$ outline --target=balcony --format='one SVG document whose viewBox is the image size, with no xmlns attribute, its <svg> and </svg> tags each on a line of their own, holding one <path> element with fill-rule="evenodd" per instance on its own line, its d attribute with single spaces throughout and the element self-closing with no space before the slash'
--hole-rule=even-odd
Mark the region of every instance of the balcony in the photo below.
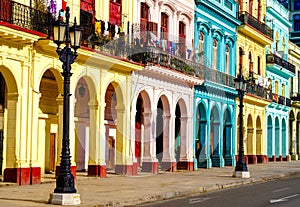
<svg viewBox="0 0 300 207">
<path fill-rule="evenodd" d="M 283 105 L 287 106 L 291 106 L 291 99 L 287 98 L 283 96 L 281 96 L 277 94 L 273 93 L 272 96 L 272 102 L 273 102 Z"/>
<path fill-rule="evenodd" d="M 279 57 L 274 54 L 267 54 L 266 59 L 266 63 L 269 64 L 275 64 L 282 67 L 295 74 L 295 66 L 287 61 Z"/>
<path fill-rule="evenodd" d="M 256 95 L 254 96 L 260 97 L 267 100 L 272 101 L 272 93 L 266 88 L 260 85 L 256 84 L 253 82 L 248 82 L 247 85 L 246 92 L 249 94 Z"/>
<path fill-rule="evenodd" d="M 300 101 L 300 94 L 296 92 L 294 92 L 293 94 L 292 92 L 291 99 L 293 101 Z"/>
<path fill-rule="evenodd" d="M 247 12 L 244 11 L 239 14 L 239 19 L 242 23 L 243 24 L 249 25 L 255 29 L 259 31 L 265 35 L 272 39 L 273 37 L 273 31 L 270 27 L 265 24 L 261 22 L 257 19 Z"/>
<path fill-rule="evenodd" d="M 10 0 L 1 0 L 0 3 L 0 22 L 6 23 L 12 25 L 26 29 L 38 32 L 45 34 L 48 34 L 49 25 L 50 19 L 52 15 L 51 14 L 47 12 L 43 12 L 27 6 Z"/>
</svg>

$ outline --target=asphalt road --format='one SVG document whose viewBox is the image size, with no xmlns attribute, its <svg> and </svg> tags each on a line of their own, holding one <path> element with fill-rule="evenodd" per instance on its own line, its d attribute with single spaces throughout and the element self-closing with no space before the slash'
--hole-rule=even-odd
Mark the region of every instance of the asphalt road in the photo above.
<svg viewBox="0 0 300 207">
<path fill-rule="evenodd" d="M 300 206 L 300 176 L 293 177 L 267 182 L 222 190 L 217 192 L 203 193 L 196 196 L 159 202 L 150 204 L 141 205 L 139 206 L 156 207 L 222 207 L 264 207 L 268 206 L 273 207 L 296 207 Z"/>
</svg>

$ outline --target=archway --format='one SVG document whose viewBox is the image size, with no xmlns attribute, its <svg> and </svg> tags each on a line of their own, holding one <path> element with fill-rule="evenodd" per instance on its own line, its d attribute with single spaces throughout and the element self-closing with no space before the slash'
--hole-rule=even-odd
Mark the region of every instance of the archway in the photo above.
<svg viewBox="0 0 300 207">
<path fill-rule="evenodd" d="M 223 167 L 224 165 L 224 160 L 222 156 L 222 152 L 221 148 L 222 144 L 221 142 L 224 140 L 221 140 L 220 136 L 221 132 L 220 125 L 220 117 L 218 108 L 215 105 L 212 109 L 210 119 L 210 156 L 212 160 L 212 166 L 219 167 Z"/>
<path fill-rule="evenodd" d="M 297 115 L 296 130 L 296 153 L 298 156 L 299 158 L 300 154 L 300 131 L 299 133 L 300 127 L 300 112 L 298 112 Z"/>
<path fill-rule="evenodd" d="M 39 103 L 39 116 L 38 121 L 39 129 L 38 133 L 39 137 L 44 139 L 39 139 L 40 143 L 44 142 L 45 149 L 44 154 L 39 155 L 44 161 L 44 166 L 42 166 L 42 172 L 49 173 L 56 171 L 56 167 L 60 166 L 58 162 L 58 156 L 60 156 L 60 145 L 58 142 L 59 138 L 58 131 L 58 118 L 57 114 L 59 114 L 59 105 L 62 111 L 63 105 L 63 100 L 61 96 L 59 99 L 59 90 L 58 86 L 57 81 L 53 72 L 49 68 L 43 75 L 40 84 L 39 90 L 41 95 Z"/>
<path fill-rule="evenodd" d="M 275 155 L 274 154 L 273 136 L 273 126 L 272 119 L 271 115 L 269 115 L 267 121 L 267 150 L 269 161 L 275 161 L 276 159 Z"/>
<path fill-rule="evenodd" d="M 256 151 L 257 161 L 258 163 L 262 163 L 266 162 L 263 152 L 263 147 L 262 149 L 263 145 L 262 135 L 261 120 L 259 116 L 258 116 L 256 120 Z"/>
<path fill-rule="evenodd" d="M 298 146 L 296 144 L 296 140 L 298 139 L 296 135 L 296 138 L 294 134 L 294 129 L 296 132 L 296 128 L 294 127 L 294 123 L 296 127 L 296 124 L 295 115 L 293 110 L 291 110 L 289 116 L 289 154 L 291 155 L 291 159 L 296 159 L 296 154 Z"/>
<path fill-rule="evenodd" d="M 76 101 L 75 106 L 75 113 L 74 111 L 75 119 L 75 148 L 76 146 L 75 155 L 75 159 L 77 170 L 78 171 L 85 171 L 88 169 L 89 153 L 89 149 L 90 127 L 90 110 L 89 106 L 90 98 L 90 92 L 87 83 L 83 77 L 81 78 L 80 78 L 77 84 L 75 91 L 75 97 Z"/>
<path fill-rule="evenodd" d="M 276 160 L 278 161 L 282 161 L 281 158 L 282 160 L 281 152 L 280 147 L 281 149 L 280 136 L 280 129 L 279 120 L 277 116 L 275 119 L 275 152 Z"/>
<path fill-rule="evenodd" d="M 181 112 L 179 104 L 177 102 L 175 112 L 175 147 L 174 145 L 175 151 L 175 155 L 176 163 L 178 163 L 180 159 L 181 140 Z"/>
<path fill-rule="evenodd" d="M 17 84 L 14 76 L 8 68 L 0 66 L 0 126 L 0 164 L 1 166 L 0 171 L 1 175 L 4 174 L 4 182 L 13 182 L 17 183 L 22 182 L 23 184 L 23 180 L 17 178 L 17 175 L 15 174 L 17 165 L 16 166 L 17 159 L 20 159 L 16 152 L 16 144 L 18 121 L 18 98 L 18 93 Z"/>
<path fill-rule="evenodd" d="M 177 102 L 175 114 L 176 115 L 175 120 L 175 154 L 177 165 L 177 169 L 189 170 L 193 170 L 193 166 L 191 164 L 190 160 L 188 160 L 188 155 L 191 150 L 190 149 L 190 144 L 193 144 L 189 142 L 188 141 L 188 124 L 187 109 L 186 104 L 183 99 L 179 99 L 178 104 Z"/>
<path fill-rule="evenodd" d="M 117 134 L 116 130 L 117 126 L 117 122 L 116 118 L 117 114 L 116 115 L 117 96 L 115 90 L 115 88 L 112 83 L 110 83 L 107 88 L 105 95 L 105 104 L 106 102 L 104 115 L 105 125 L 105 129 L 106 144 L 105 159 L 107 171 L 115 171 L 116 159 L 116 150 Z"/>
<path fill-rule="evenodd" d="M 197 106 L 196 117 L 196 129 L 195 148 L 195 155 L 199 166 L 202 167 L 206 168 L 211 167 L 211 162 L 210 158 L 208 154 L 207 139 L 207 126 L 208 128 L 207 120 L 207 116 L 204 104 L 202 102 Z"/>
<path fill-rule="evenodd" d="M 144 172 L 148 172 L 157 173 L 158 170 L 156 165 L 152 162 L 151 145 L 153 143 L 152 138 L 152 131 L 151 118 L 152 114 L 151 109 L 151 104 L 149 96 L 147 92 L 143 90 L 139 93 L 136 104 L 135 125 L 135 158 L 136 156 L 138 166 L 142 166 L 142 171 Z"/>
<path fill-rule="evenodd" d="M 7 157 L 5 156 L 4 158 L 4 151 L 3 147 L 4 143 L 3 144 L 4 138 L 4 128 L 5 124 L 4 115 L 6 102 L 7 88 L 6 83 L 3 76 L 1 72 L 0 73 L 0 175 L 2 175 L 3 167 L 3 160 Z"/>
<path fill-rule="evenodd" d="M 156 158 L 157 158 L 162 170 L 168 170 L 173 171 L 174 165 L 176 168 L 176 161 L 173 156 L 174 156 L 174 152 L 171 151 L 175 149 L 172 145 L 173 141 L 170 137 L 170 111 L 169 102 L 166 96 L 162 95 L 159 99 L 157 105 L 156 127 Z"/>
<path fill-rule="evenodd" d="M 247 159 L 249 164 L 252 164 L 257 162 L 257 159 L 254 152 L 253 132 L 253 120 L 251 115 L 249 113 L 247 120 L 247 128 L 246 145 L 246 151 Z"/>
<path fill-rule="evenodd" d="M 234 153 L 232 147 L 233 147 L 232 130 L 232 120 L 230 112 L 228 108 L 227 108 L 224 113 L 224 117 L 223 136 L 223 158 L 225 158 L 225 165 L 228 166 L 232 166 L 235 164 Z"/>
<path fill-rule="evenodd" d="M 288 140 L 286 128 L 286 123 L 285 119 L 282 119 L 282 127 L 281 132 L 282 132 L 281 136 L 282 144 L 282 158 L 284 161 L 288 161 L 289 159 L 289 157 L 287 147 L 287 142 Z"/>
</svg>

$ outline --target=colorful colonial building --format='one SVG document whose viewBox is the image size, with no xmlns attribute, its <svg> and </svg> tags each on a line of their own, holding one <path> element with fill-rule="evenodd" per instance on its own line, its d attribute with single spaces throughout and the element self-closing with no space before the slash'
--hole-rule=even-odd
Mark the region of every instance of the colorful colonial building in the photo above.
<svg viewBox="0 0 300 207">
<path fill-rule="evenodd" d="M 267 152 L 269 161 L 276 161 L 289 160 L 289 135 L 288 131 L 289 127 L 289 123 L 288 119 L 291 108 L 291 103 L 289 91 L 289 80 L 295 76 L 295 66 L 288 62 L 288 47 L 289 29 L 291 25 L 289 21 L 289 10 L 277 1 L 275 0 L 267 0 L 266 17 L 265 22 L 273 29 L 273 42 L 271 46 L 266 48 L 266 74 L 267 82 L 272 101 L 266 108 L 265 121 L 265 126 L 267 142 Z"/>
<path fill-rule="evenodd" d="M 203 65 L 202 70 L 205 81 L 202 85 L 195 86 L 194 96 L 194 131 L 195 157 L 198 167 L 209 168 L 213 166 L 220 167 L 227 165 L 235 165 L 236 127 L 236 105 L 235 101 L 237 93 L 234 87 L 234 78 L 236 74 L 236 57 L 237 43 L 236 28 L 240 23 L 237 19 L 238 4 L 234 1 L 195 1 L 196 5 L 195 10 L 195 44 L 196 58 L 199 63 Z"/>
<path fill-rule="evenodd" d="M 244 121 L 243 125 L 245 154 L 247 163 L 267 162 L 268 160 L 266 144 L 265 117 L 265 107 L 272 103 L 268 93 L 266 81 L 266 54 L 265 47 L 273 43 L 273 32 L 271 28 L 264 23 L 266 14 L 266 1 L 243 1 L 239 0 L 239 19 L 241 23 L 237 30 L 237 53 L 239 57 L 237 60 L 237 64 L 241 69 L 244 75 L 249 81 L 247 85 L 247 91 L 244 100 Z M 237 132 L 239 132 L 239 125 L 237 128 Z"/>
</svg>

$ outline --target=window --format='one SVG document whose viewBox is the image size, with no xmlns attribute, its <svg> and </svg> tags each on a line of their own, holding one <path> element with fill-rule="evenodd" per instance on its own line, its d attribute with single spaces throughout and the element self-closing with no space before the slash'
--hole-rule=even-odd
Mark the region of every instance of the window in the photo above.
<svg viewBox="0 0 300 207">
<path fill-rule="evenodd" d="M 200 32 L 199 39 L 198 52 L 199 50 L 199 61 L 200 63 L 204 63 L 204 48 L 205 36 L 203 32 Z"/>
<path fill-rule="evenodd" d="M 84 26 L 84 32 L 83 30 L 82 37 L 83 39 L 87 39 L 93 32 L 93 28 L 95 21 L 95 1 L 93 0 L 81 0 L 80 3 L 80 24 L 83 28 Z"/>
<path fill-rule="evenodd" d="M 282 84 L 282 89 L 281 96 L 285 97 L 285 86 L 286 85 Z"/>
<path fill-rule="evenodd" d="M 300 14 L 295 14 L 297 15 L 294 15 L 293 19 L 294 17 L 294 31 L 300 31 Z"/>
<path fill-rule="evenodd" d="M 120 26 L 122 25 L 121 15 L 122 9 L 122 0 L 110 0 L 110 15 L 109 22 L 112 24 Z"/>
<path fill-rule="evenodd" d="M 180 21 L 179 24 L 179 41 L 180 51 L 180 55 L 183 57 L 185 57 L 186 45 L 186 24 L 185 26 L 184 22 Z"/>
<path fill-rule="evenodd" d="M 252 14 L 253 10 L 252 12 L 253 8 L 253 0 L 250 0 L 249 3 L 248 12 L 251 16 Z"/>
<path fill-rule="evenodd" d="M 226 64 L 225 62 L 226 66 L 226 74 L 229 74 L 230 70 L 230 48 L 228 44 L 226 44 L 226 52 L 225 50 L 226 56 Z"/>
<path fill-rule="evenodd" d="M 218 41 L 219 40 L 215 39 L 213 41 L 213 69 L 217 69 L 218 57 Z"/>
<path fill-rule="evenodd" d="M 148 28 L 149 16 L 149 6 L 145 3 L 141 3 L 140 14 L 141 15 L 140 22 L 140 31 L 141 39 L 147 40 L 146 39 L 146 32 L 150 29 Z"/>
<path fill-rule="evenodd" d="M 248 67 L 249 71 L 249 75 L 253 77 L 253 64 L 252 55 L 250 51 L 248 58 L 249 62 L 249 67 L 248 65 L 249 69 Z"/>
<path fill-rule="evenodd" d="M 168 39 L 168 15 L 164 13 L 161 13 L 161 38 L 164 39 Z"/>
<path fill-rule="evenodd" d="M 257 19 L 260 20 L 261 16 L 261 8 L 262 10 L 261 2 L 262 1 L 258 0 L 258 9 L 257 13 L 258 11 L 257 15 Z"/>
<path fill-rule="evenodd" d="M 275 94 L 278 94 L 278 81 L 275 81 Z"/>
<path fill-rule="evenodd" d="M 261 75 L 261 63 L 259 55 L 257 58 L 257 71 L 258 75 Z"/>
</svg>

